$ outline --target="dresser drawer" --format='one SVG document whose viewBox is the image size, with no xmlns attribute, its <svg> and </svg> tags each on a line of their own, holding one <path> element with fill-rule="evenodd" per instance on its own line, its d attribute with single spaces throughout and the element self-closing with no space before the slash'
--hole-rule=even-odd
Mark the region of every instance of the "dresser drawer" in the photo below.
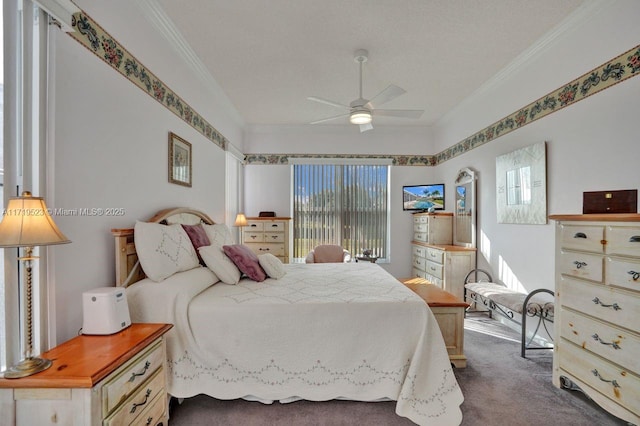
<svg viewBox="0 0 640 426">
<path fill-rule="evenodd" d="M 604 226 L 599 226 L 595 225 L 591 226 L 587 225 L 569 225 L 561 224 L 561 247 L 567 249 L 587 251 L 599 253 L 603 253 L 604 230 Z"/>
<path fill-rule="evenodd" d="M 262 232 L 245 232 L 243 238 L 244 242 L 263 242 L 264 240 L 264 235 L 266 235 Z"/>
<path fill-rule="evenodd" d="M 605 261 L 606 266 L 605 273 L 605 283 L 609 285 L 626 288 L 631 290 L 640 292 L 640 261 L 633 261 L 622 258 L 607 257 Z"/>
<path fill-rule="evenodd" d="M 426 257 L 427 249 L 427 248 L 419 246 L 413 245 L 412 248 L 412 254 L 415 256 L 424 257 L 422 258 Z"/>
<path fill-rule="evenodd" d="M 244 229 L 246 230 L 244 231 L 255 232 L 263 232 L 264 230 L 264 222 L 260 221 L 254 221 L 248 220 L 247 225 Z"/>
<path fill-rule="evenodd" d="M 640 336 L 630 332 L 593 319 L 572 311 L 564 310 L 561 316 L 560 328 L 562 336 L 578 345 L 636 373 L 640 373 L 640 362 L 637 357 L 640 352 Z"/>
<path fill-rule="evenodd" d="M 560 254 L 559 262 L 558 266 L 560 273 L 571 276 L 591 280 L 597 282 L 603 282 L 603 262 L 604 257 L 599 255 L 568 251 L 562 250 Z"/>
<path fill-rule="evenodd" d="M 258 255 L 262 254 L 269 253 L 273 254 L 274 256 L 281 257 L 285 256 L 285 247 L 284 243 L 245 243 L 247 247 L 249 247 L 252 251 Z"/>
<path fill-rule="evenodd" d="M 424 271 L 414 267 L 412 269 L 412 276 L 414 277 L 423 278 L 424 280 L 425 276 L 425 272 Z"/>
<path fill-rule="evenodd" d="M 631 292 L 606 286 L 577 281 L 563 276 L 560 283 L 559 298 L 561 305 L 581 312 L 591 316 L 631 330 L 637 330 L 640 316 L 640 299 Z"/>
<path fill-rule="evenodd" d="M 577 377 L 602 394 L 633 412 L 637 415 L 640 414 L 640 378 L 632 373 L 606 361 L 592 354 L 588 351 L 565 341 L 558 352 L 560 369 L 564 370 Z"/>
<path fill-rule="evenodd" d="M 427 260 L 426 262 L 426 266 L 425 271 L 426 273 L 435 277 L 439 279 L 443 279 L 443 265 L 439 263 L 437 263 Z"/>
<path fill-rule="evenodd" d="M 413 219 L 414 225 L 419 224 L 427 224 L 429 221 L 429 217 L 424 215 L 423 216 L 419 216 L 415 215 Z"/>
<path fill-rule="evenodd" d="M 442 289 L 443 289 L 443 282 L 440 278 L 435 276 L 428 273 L 425 273 L 424 275 L 424 279 L 437 286 Z"/>
<path fill-rule="evenodd" d="M 428 224 L 424 223 L 419 223 L 421 224 L 414 224 L 414 232 L 422 232 L 426 233 L 428 230 Z"/>
<path fill-rule="evenodd" d="M 284 242 L 284 233 L 280 232 L 265 232 L 264 235 L 264 242 L 275 243 L 280 243 Z"/>
<path fill-rule="evenodd" d="M 265 232 L 284 232 L 285 228 L 285 222 L 275 221 L 273 222 L 265 222 L 263 228 Z"/>
<path fill-rule="evenodd" d="M 426 260 L 422 257 L 417 256 L 413 256 L 413 265 L 414 269 L 418 269 L 422 271 L 425 271 L 426 264 Z"/>
<path fill-rule="evenodd" d="M 425 232 L 414 232 L 414 238 L 412 238 L 416 241 L 427 242 L 428 238 L 428 234 Z"/>
<path fill-rule="evenodd" d="M 640 227 L 624 226 L 607 226 L 607 243 L 605 247 L 606 253 L 627 256 L 640 257 Z"/>
<path fill-rule="evenodd" d="M 157 342 L 152 348 L 133 362 L 123 367 L 120 372 L 115 374 L 114 378 L 104 385 L 103 390 L 103 398 L 102 404 L 104 417 L 111 412 L 122 400 L 132 393 L 160 367 L 163 365 L 164 357 L 161 342 Z"/>
<path fill-rule="evenodd" d="M 157 397 L 166 398 L 165 385 L 165 373 L 162 368 L 156 372 L 154 376 L 149 380 L 124 402 L 119 406 L 117 410 L 104 421 L 105 426 L 127 425 L 134 424 L 146 424 L 148 418 L 138 417 L 145 413 L 145 409 L 152 408 Z"/>
<path fill-rule="evenodd" d="M 442 264 L 443 263 L 444 255 L 444 251 L 431 248 L 428 248 L 426 258 L 430 261 Z"/>
</svg>

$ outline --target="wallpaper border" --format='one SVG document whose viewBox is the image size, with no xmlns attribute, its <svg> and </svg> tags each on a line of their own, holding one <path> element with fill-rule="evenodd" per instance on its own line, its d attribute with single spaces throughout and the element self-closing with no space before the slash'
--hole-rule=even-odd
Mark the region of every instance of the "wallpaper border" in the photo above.
<svg viewBox="0 0 640 426">
<path fill-rule="evenodd" d="M 501 119 L 435 155 L 371 155 L 349 154 L 245 154 L 245 164 L 283 165 L 288 163 L 289 158 L 323 158 L 392 159 L 393 165 L 402 166 L 435 166 L 458 156 L 571 105 L 634 76 L 640 74 L 640 44 Z M 225 151 L 229 141 L 187 103 L 143 65 L 95 21 L 83 11 L 72 15 L 72 27 L 76 30 L 68 34 L 138 87 Z"/>
<path fill-rule="evenodd" d="M 226 149 L 228 140 L 176 93 L 150 71 L 95 21 L 83 11 L 72 14 L 72 27 L 74 31 L 67 33 L 73 38 L 121 74 L 135 85 L 222 149 Z"/>
</svg>

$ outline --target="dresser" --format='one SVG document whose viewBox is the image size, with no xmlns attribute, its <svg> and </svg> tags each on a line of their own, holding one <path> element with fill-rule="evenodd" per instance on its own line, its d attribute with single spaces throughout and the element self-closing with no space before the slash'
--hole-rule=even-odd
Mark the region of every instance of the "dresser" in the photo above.
<svg viewBox="0 0 640 426">
<path fill-rule="evenodd" d="M 452 213 L 418 213 L 413 215 L 412 265 L 412 276 L 424 279 L 464 301 L 464 279 L 468 272 L 475 268 L 476 262 L 476 249 L 474 248 L 452 245 Z"/>
<path fill-rule="evenodd" d="M 614 415 L 634 424 L 640 424 L 640 214 L 617 214 L 593 215 L 553 215 L 549 217 L 556 221 L 555 275 L 556 283 L 555 341 L 553 365 L 553 384 L 559 387 L 579 388 L 599 405 Z"/>
<path fill-rule="evenodd" d="M 104 426 L 127 425 L 167 425 L 168 412 L 166 384 L 166 349 L 163 335 L 173 326 L 169 324 L 133 324 L 126 329 L 113 335 L 101 336 L 80 335 L 44 353 L 42 357 L 52 360 L 53 364 L 50 368 L 34 375 L 18 379 L 0 379 L 0 423 L 20 426 L 43 425 Z"/>
<path fill-rule="evenodd" d="M 290 255 L 290 231 L 291 219 L 286 217 L 248 217 L 247 224 L 242 231 L 242 243 L 250 248 L 256 255 L 270 253 L 277 257 L 284 263 L 289 263 Z"/>
</svg>

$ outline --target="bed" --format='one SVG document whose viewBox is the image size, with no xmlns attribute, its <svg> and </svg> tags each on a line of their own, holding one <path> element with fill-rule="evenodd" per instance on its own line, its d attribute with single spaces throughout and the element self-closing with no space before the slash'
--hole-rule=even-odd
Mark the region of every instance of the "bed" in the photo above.
<svg viewBox="0 0 640 426">
<path fill-rule="evenodd" d="M 425 302 L 379 266 L 373 263 L 295 264 L 280 265 L 286 273 L 278 279 L 271 278 L 258 282 L 244 277 L 235 285 L 224 284 L 208 267 L 200 266 L 178 272 L 158 281 L 145 276 L 138 260 L 133 229 L 116 229 L 111 231 L 116 239 L 116 269 L 118 285 L 125 286 L 132 322 L 161 322 L 175 324 L 167 335 L 168 391 L 174 397 L 183 398 L 204 394 L 220 399 L 253 399 L 265 403 L 294 401 L 300 399 L 315 401 L 342 399 L 365 401 L 395 400 L 397 414 L 422 425 L 459 425 L 463 419 L 460 408 L 463 397 L 454 375 L 438 325 Z M 205 213 L 185 208 L 162 210 L 146 222 L 169 225 L 178 223 L 214 225 Z"/>
</svg>

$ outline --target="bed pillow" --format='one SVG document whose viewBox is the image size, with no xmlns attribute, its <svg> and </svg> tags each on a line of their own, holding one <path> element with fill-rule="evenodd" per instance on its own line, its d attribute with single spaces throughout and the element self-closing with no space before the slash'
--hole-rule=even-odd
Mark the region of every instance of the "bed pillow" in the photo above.
<svg viewBox="0 0 640 426">
<path fill-rule="evenodd" d="M 193 225 L 187 225 L 183 224 L 181 225 L 187 234 L 195 250 L 201 265 L 206 266 L 198 250 L 200 247 L 205 246 L 211 245 L 210 241 L 207 235 L 205 230 L 201 224 Z"/>
<path fill-rule="evenodd" d="M 247 246 L 239 244 L 235 244 L 233 245 L 224 245 L 223 248 L 224 252 L 233 262 L 238 268 L 242 272 L 254 281 L 261 282 L 266 279 L 266 274 L 260 265 L 258 258 Z"/>
<path fill-rule="evenodd" d="M 186 232 L 179 224 L 167 225 L 137 221 L 134 227 L 134 241 L 141 266 L 147 276 L 154 281 L 158 282 L 163 280 L 177 272 L 189 270 L 199 266 L 199 262 L 194 248 Z"/>
<path fill-rule="evenodd" d="M 274 279 L 279 279 L 283 277 L 286 273 L 284 266 L 280 259 L 274 255 L 270 253 L 266 253 L 257 256 L 259 261 L 260 265 L 268 276 Z"/>
<path fill-rule="evenodd" d="M 198 250 L 208 269 L 210 269 L 223 283 L 234 285 L 238 283 L 241 276 L 241 272 L 231 260 L 226 255 L 221 247 L 216 245 L 201 246 Z"/>
<path fill-rule="evenodd" d="M 220 248 L 224 245 L 231 245 L 235 243 L 230 230 L 226 224 L 221 224 L 207 225 L 203 225 L 203 226 L 211 244 L 212 245 L 219 246 Z"/>
</svg>

